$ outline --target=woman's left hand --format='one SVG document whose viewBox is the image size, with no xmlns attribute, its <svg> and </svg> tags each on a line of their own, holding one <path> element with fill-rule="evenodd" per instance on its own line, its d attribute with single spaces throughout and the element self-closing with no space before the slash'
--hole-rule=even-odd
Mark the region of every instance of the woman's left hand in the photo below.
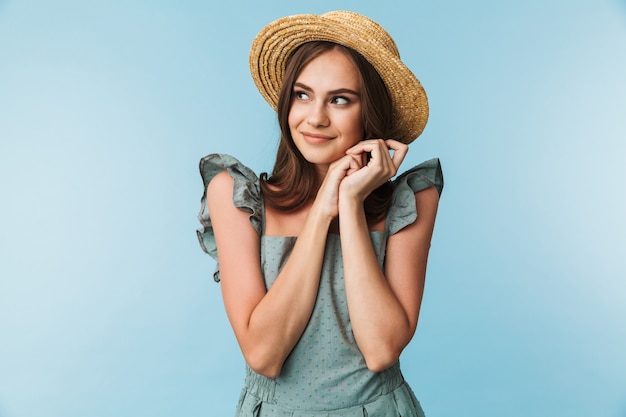
<svg viewBox="0 0 626 417">
<path fill-rule="evenodd" d="M 343 178 L 340 184 L 340 198 L 345 197 L 350 197 L 355 198 L 362 202 L 374 190 L 394 176 L 395 176 L 408 150 L 408 145 L 394 140 L 371 139 L 373 140 L 365 140 L 360 142 L 346 151 L 346 154 L 354 156 L 361 156 L 363 163 L 363 167 L 357 170 L 348 172 L 347 176 Z M 367 153 L 370 157 L 366 165 Z"/>
</svg>

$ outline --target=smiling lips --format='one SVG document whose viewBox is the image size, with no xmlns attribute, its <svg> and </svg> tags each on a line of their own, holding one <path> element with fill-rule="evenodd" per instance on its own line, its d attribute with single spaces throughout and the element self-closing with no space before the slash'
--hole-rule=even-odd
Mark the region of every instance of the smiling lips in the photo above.
<svg viewBox="0 0 626 417">
<path fill-rule="evenodd" d="M 301 132 L 302 135 L 306 142 L 310 144 L 322 144 L 327 142 L 333 138 L 330 136 L 319 134 L 312 133 L 308 132 Z"/>
</svg>

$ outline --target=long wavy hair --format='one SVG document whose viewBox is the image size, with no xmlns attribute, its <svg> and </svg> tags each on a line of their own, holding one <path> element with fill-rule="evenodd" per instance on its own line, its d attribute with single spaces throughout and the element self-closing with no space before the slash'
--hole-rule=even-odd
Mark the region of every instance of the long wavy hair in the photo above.
<svg viewBox="0 0 626 417">
<path fill-rule="evenodd" d="M 306 160 L 296 146 L 291 135 L 288 120 L 292 102 L 294 98 L 293 87 L 297 78 L 304 67 L 315 58 L 330 50 L 338 50 L 345 54 L 356 66 L 360 75 L 361 97 L 361 120 L 364 130 L 364 139 L 381 138 L 386 139 L 392 127 L 393 120 L 391 99 L 382 79 L 369 62 L 354 50 L 331 42 L 317 41 L 303 44 L 288 58 L 277 108 L 277 114 L 281 135 L 274 166 L 271 176 L 262 172 L 260 185 L 266 204 L 275 209 L 285 212 L 295 211 L 314 198 L 319 186 L 313 165 Z M 383 220 L 390 205 L 390 199 L 393 189 L 391 182 L 387 181 L 368 196 L 364 203 L 364 209 L 369 225 Z"/>
</svg>

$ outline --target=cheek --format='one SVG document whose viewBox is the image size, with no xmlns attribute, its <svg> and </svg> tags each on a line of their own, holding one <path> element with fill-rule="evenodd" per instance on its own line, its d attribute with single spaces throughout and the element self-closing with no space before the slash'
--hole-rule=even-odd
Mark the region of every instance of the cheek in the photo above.
<svg viewBox="0 0 626 417">
<path fill-rule="evenodd" d="M 364 132 L 364 127 L 361 118 L 360 111 L 354 113 L 348 118 L 345 121 L 345 125 L 348 130 L 354 135 L 359 137 L 359 141 L 363 138 Z"/>
<path fill-rule="evenodd" d="M 292 105 L 289 111 L 288 116 L 288 125 L 292 128 L 294 128 L 298 126 L 302 119 L 301 111 L 299 111 L 297 106 L 293 105 Z"/>
</svg>

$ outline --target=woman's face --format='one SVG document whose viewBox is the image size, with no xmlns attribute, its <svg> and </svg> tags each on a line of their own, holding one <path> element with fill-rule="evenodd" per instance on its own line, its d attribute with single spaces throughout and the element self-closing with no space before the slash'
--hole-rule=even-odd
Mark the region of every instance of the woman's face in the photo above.
<svg viewBox="0 0 626 417">
<path fill-rule="evenodd" d="M 330 50 L 315 58 L 304 67 L 296 79 L 293 89 L 293 100 L 289 111 L 288 122 L 291 134 L 295 144 L 307 161 L 317 165 L 326 166 L 345 155 L 345 151 L 363 139 L 364 131 L 361 119 L 361 105 L 360 76 L 355 65 L 345 54 L 337 50 Z"/>
</svg>

